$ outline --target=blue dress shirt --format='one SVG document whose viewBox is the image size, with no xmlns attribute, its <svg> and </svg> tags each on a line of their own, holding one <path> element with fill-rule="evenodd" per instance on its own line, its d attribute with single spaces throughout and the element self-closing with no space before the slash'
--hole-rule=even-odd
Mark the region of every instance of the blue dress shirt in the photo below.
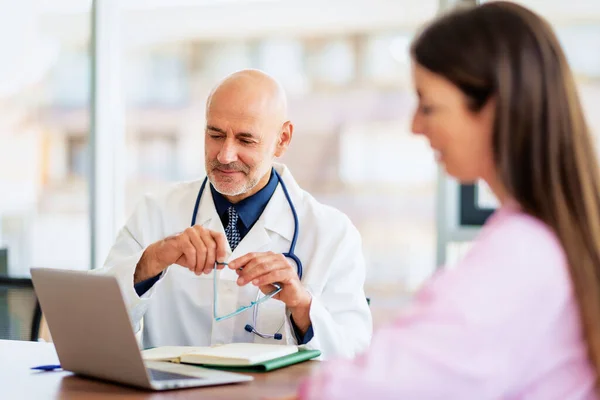
<svg viewBox="0 0 600 400">
<path fill-rule="evenodd" d="M 257 221 L 264 210 L 275 191 L 279 182 L 277 175 L 272 171 L 267 185 L 253 195 L 235 204 L 230 202 L 210 184 L 210 189 L 217 213 L 224 227 L 228 226 L 228 207 L 234 206 L 239 217 L 238 222 L 238 228 L 242 240 Z M 137 295 L 141 296 L 147 291 L 159 280 L 160 274 L 134 285 Z M 291 318 L 293 330 L 299 344 L 305 344 L 309 342 L 314 335 L 312 325 L 303 336 Z"/>
</svg>

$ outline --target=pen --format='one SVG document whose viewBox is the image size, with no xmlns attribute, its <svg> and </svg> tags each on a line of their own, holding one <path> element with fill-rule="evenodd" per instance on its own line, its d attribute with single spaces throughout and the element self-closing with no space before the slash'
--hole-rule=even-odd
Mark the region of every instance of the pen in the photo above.
<svg viewBox="0 0 600 400">
<path fill-rule="evenodd" d="M 62 369 L 60 365 L 42 365 L 40 366 L 36 366 L 31 368 L 32 370 L 47 371 L 53 371 L 58 369 Z"/>
</svg>

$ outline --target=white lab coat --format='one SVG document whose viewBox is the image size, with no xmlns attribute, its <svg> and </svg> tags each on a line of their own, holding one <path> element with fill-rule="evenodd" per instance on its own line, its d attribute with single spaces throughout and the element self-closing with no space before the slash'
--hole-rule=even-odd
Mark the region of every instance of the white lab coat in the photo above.
<svg viewBox="0 0 600 400">
<path fill-rule="evenodd" d="M 245 324 L 252 324 L 252 309 L 232 318 L 217 323 L 213 318 L 213 274 L 197 276 L 184 267 L 172 264 L 163 273 L 159 281 L 147 292 L 140 297 L 134 291 L 133 278 L 136 265 L 147 246 L 165 237 L 182 231 L 190 226 L 195 201 L 203 179 L 177 184 L 161 195 L 147 195 L 120 231 L 103 268 L 93 272 L 115 275 L 118 279 L 134 328 L 138 331 L 143 317 L 143 346 L 184 345 L 202 346 L 235 342 L 244 342 L 297 344 L 284 302 L 271 299 L 260 305 L 257 323 L 259 332 L 272 334 L 282 325 L 283 340 L 264 339 L 244 330 Z M 302 283 L 312 295 L 310 314 L 314 335 L 306 347 L 321 350 L 323 359 L 334 357 L 352 357 L 368 347 L 372 331 L 372 318 L 364 295 L 365 266 L 359 233 L 347 217 L 336 209 L 321 204 L 299 187 L 286 167 L 277 163 L 276 168 L 287 187 L 299 219 L 299 233 L 295 253 L 302 261 L 304 269 Z M 250 252 L 288 252 L 294 232 L 293 216 L 282 189 L 279 184 L 259 219 L 233 252 L 227 248 L 227 260 L 232 260 Z M 258 289 L 252 285 L 237 287 L 237 273 L 226 268 L 219 272 L 218 307 L 222 315 L 256 299 Z M 208 183 L 203 192 L 196 223 L 211 230 L 224 233 L 224 229 L 215 207 Z"/>
</svg>

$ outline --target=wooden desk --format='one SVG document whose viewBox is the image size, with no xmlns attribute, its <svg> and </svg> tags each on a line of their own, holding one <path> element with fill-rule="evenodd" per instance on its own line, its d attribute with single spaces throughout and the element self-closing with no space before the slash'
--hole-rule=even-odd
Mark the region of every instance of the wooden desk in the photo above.
<svg viewBox="0 0 600 400">
<path fill-rule="evenodd" d="M 295 393 L 301 380 L 318 367 L 321 362 L 309 361 L 268 373 L 249 374 L 256 378 L 252 382 L 210 387 L 159 392 L 151 392 L 79 377 L 65 371 L 45 372 L 37 372 L 29 369 L 33 366 L 59 363 L 52 344 L 31 342 L 0 340 L 0 398 L 5 399 L 55 399 L 59 398 L 78 399 L 102 399 L 106 398 L 133 399 L 240 399 L 246 400 L 285 396 Z"/>
</svg>

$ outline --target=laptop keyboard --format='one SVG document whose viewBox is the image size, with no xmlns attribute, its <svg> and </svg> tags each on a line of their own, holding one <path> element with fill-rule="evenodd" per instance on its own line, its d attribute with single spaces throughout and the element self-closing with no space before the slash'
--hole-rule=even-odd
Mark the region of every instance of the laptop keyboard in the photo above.
<svg viewBox="0 0 600 400">
<path fill-rule="evenodd" d="M 158 370 L 152 369 L 148 369 L 150 376 L 151 380 L 156 381 L 180 380 L 199 379 L 205 379 L 202 378 L 186 375 Z"/>
</svg>

